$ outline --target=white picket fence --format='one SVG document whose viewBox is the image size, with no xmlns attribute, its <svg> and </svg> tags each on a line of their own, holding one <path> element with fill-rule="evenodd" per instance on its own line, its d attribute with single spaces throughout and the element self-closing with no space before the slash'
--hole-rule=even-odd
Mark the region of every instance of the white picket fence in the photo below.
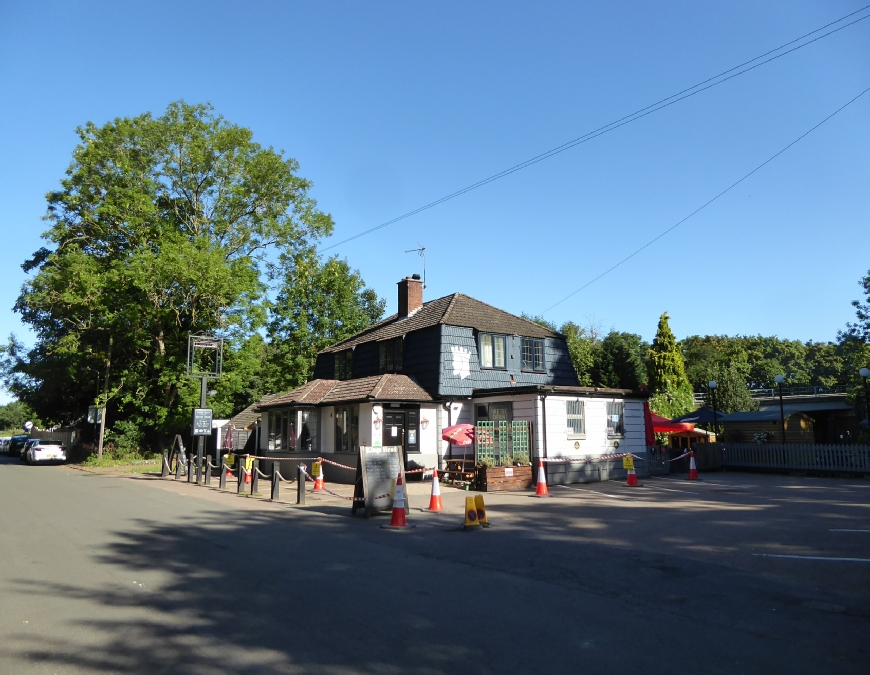
<svg viewBox="0 0 870 675">
<path fill-rule="evenodd" d="M 870 446 L 862 445 L 817 445 L 758 443 L 745 444 L 723 443 L 722 461 L 724 467 L 745 468 L 761 468 L 840 473 L 870 473 Z"/>
</svg>

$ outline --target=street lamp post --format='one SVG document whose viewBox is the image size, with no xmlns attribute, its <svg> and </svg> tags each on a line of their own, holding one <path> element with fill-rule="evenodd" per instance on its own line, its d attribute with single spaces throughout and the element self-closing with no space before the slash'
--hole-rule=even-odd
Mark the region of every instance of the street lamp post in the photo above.
<svg viewBox="0 0 870 675">
<path fill-rule="evenodd" d="M 870 394 L 868 394 L 868 377 L 870 377 L 870 369 L 864 368 L 859 369 L 859 375 L 863 378 L 864 386 L 866 417 L 868 432 L 870 434 Z"/>
<path fill-rule="evenodd" d="M 714 432 L 716 436 L 717 442 L 719 442 L 718 422 L 718 418 L 716 409 L 715 392 L 718 386 L 717 382 L 714 380 L 709 381 L 709 387 L 711 394 L 711 402 L 713 410 L 714 418 Z"/>
<path fill-rule="evenodd" d="M 774 379 L 778 386 L 780 407 L 781 417 L 781 439 L 782 444 L 785 444 L 785 430 L 784 413 L 782 393 L 782 384 L 784 381 L 784 377 L 781 375 L 777 375 Z"/>
</svg>

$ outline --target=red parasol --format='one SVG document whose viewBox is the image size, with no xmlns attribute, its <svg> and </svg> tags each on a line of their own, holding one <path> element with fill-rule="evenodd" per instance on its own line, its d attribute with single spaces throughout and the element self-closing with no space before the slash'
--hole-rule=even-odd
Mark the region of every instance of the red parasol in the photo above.
<svg viewBox="0 0 870 675">
<path fill-rule="evenodd" d="M 659 433 L 675 433 L 694 430 L 695 426 L 693 423 L 683 422 L 674 422 L 667 418 L 651 413 L 652 427 L 654 432 Z"/>
<path fill-rule="evenodd" d="M 645 439 L 645 445 L 649 447 L 656 445 L 655 438 L 655 433 L 651 410 L 650 409 L 649 402 L 645 400 L 644 403 L 644 417 Z"/>
<path fill-rule="evenodd" d="M 442 439 L 458 446 L 468 446 L 473 444 L 474 438 L 474 426 L 470 424 L 458 424 L 442 429 Z"/>
</svg>

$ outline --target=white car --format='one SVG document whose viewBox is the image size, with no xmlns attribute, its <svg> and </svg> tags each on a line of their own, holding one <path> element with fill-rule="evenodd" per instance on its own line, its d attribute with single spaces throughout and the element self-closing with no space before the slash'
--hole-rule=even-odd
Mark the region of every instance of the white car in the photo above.
<svg viewBox="0 0 870 675">
<path fill-rule="evenodd" d="M 66 449 L 62 442 L 58 440 L 46 439 L 36 439 L 28 444 L 25 453 L 25 461 L 29 464 L 34 464 L 42 462 L 62 462 L 66 461 Z"/>
</svg>

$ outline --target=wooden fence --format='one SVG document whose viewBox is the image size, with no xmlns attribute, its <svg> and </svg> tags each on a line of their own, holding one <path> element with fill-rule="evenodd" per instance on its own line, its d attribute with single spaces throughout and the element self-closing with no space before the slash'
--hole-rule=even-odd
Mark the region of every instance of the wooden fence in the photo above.
<svg viewBox="0 0 870 675">
<path fill-rule="evenodd" d="M 814 472 L 837 473 L 853 473 L 857 474 L 870 473 L 870 446 L 862 445 L 813 445 L 758 443 L 744 444 L 727 443 L 714 445 L 721 447 L 722 467 L 794 470 Z"/>
</svg>

